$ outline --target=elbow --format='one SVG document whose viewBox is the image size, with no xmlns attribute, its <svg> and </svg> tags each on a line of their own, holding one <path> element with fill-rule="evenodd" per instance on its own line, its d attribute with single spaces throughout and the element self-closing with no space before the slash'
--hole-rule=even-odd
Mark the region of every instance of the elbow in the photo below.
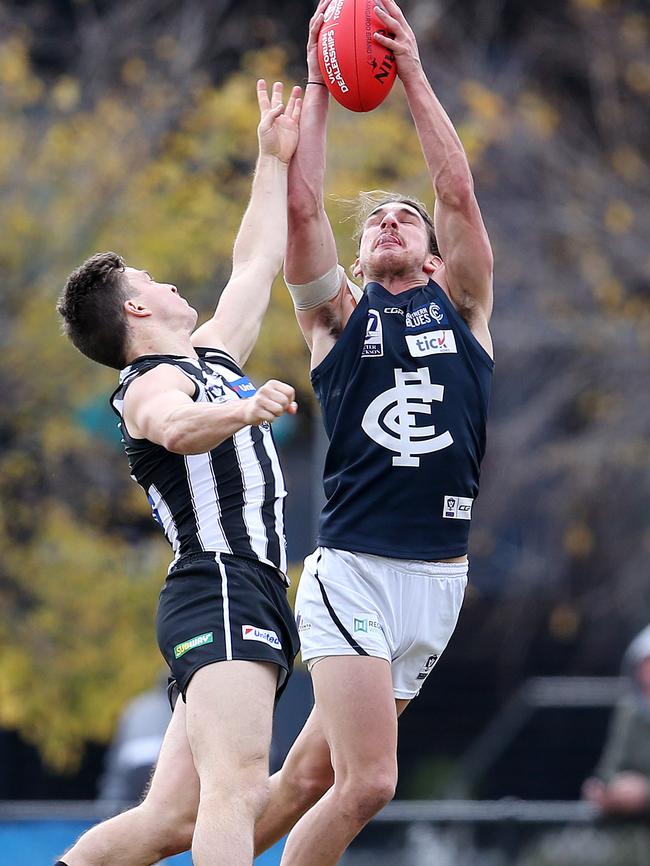
<svg viewBox="0 0 650 866">
<path fill-rule="evenodd" d="M 191 451 L 188 447 L 187 437 L 179 431 L 174 430 L 170 430 L 163 435 L 161 443 L 162 447 L 168 452 L 181 455 L 189 454 Z"/>
<path fill-rule="evenodd" d="M 469 171 L 448 174 L 444 177 L 437 180 L 435 187 L 436 198 L 443 204 L 455 210 L 465 210 L 469 208 L 474 200 L 474 185 L 472 177 Z"/>
</svg>

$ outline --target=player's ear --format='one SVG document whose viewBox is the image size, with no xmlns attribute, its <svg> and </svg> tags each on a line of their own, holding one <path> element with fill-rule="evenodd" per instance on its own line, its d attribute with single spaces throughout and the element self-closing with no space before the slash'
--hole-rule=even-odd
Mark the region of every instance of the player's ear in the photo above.
<svg viewBox="0 0 650 866">
<path fill-rule="evenodd" d="M 423 270 L 427 275 L 431 275 L 440 268 L 443 262 L 439 255 L 429 254 L 426 259 L 423 266 Z"/>
<path fill-rule="evenodd" d="M 362 278 L 362 272 L 359 258 L 357 258 L 351 268 L 352 275 L 356 278 Z"/>
<path fill-rule="evenodd" d="M 124 309 L 127 315 L 138 317 L 147 317 L 152 314 L 150 310 L 142 304 L 138 303 L 137 298 L 126 299 L 124 303 Z"/>
</svg>

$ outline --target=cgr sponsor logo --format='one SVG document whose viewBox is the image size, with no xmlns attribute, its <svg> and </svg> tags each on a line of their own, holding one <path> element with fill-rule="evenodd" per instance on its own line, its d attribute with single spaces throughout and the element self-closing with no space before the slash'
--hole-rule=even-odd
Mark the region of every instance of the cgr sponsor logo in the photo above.
<svg viewBox="0 0 650 866">
<path fill-rule="evenodd" d="M 471 515 L 473 502 L 473 498 L 450 496 L 448 495 L 444 497 L 443 518 L 454 519 L 471 520 Z"/>
<path fill-rule="evenodd" d="M 384 308 L 384 314 L 389 314 L 404 315 L 404 311 L 402 308 L 396 307 L 388 307 Z"/>
</svg>

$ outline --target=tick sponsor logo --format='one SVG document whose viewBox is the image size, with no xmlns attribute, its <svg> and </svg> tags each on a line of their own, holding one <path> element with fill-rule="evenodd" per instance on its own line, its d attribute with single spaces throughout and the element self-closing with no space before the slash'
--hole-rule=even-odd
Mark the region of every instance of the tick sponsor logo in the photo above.
<svg viewBox="0 0 650 866">
<path fill-rule="evenodd" d="M 434 354 L 446 354 L 457 353 L 457 347 L 453 330 L 436 330 L 414 335 L 407 334 L 405 338 L 410 354 L 414 357 L 421 357 Z"/>
<path fill-rule="evenodd" d="M 269 645 L 276 649 L 280 650 L 282 647 L 281 642 L 274 631 L 262 629 L 251 625 L 242 625 L 242 636 L 244 640 L 249 640 L 261 642 Z"/>
<path fill-rule="evenodd" d="M 180 658 L 187 652 L 198 647 L 213 643 L 213 632 L 209 632 L 194 637 L 175 646 L 173 652 L 176 659 Z"/>
<path fill-rule="evenodd" d="M 452 496 L 448 495 L 444 497 L 443 518 L 452 519 L 456 519 L 471 520 L 471 515 L 473 502 L 472 498 Z"/>
</svg>

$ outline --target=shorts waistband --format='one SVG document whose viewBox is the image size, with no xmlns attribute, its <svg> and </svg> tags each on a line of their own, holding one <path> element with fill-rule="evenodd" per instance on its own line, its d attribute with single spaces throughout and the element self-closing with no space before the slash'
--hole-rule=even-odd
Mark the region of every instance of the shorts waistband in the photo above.
<svg viewBox="0 0 650 866">
<path fill-rule="evenodd" d="M 171 564 L 168 571 L 168 575 L 172 574 L 177 570 L 197 561 L 210 561 L 214 562 L 217 558 L 219 554 L 213 551 L 197 551 L 199 552 L 189 553 L 180 557 Z"/>
<path fill-rule="evenodd" d="M 466 577 L 469 569 L 469 560 L 462 562 L 452 562 L 425 560 L 412 560 L 381 556 L 373 554 L 359 553 L 333 548 L 328 548 L 334 553 L 344 559 L 349 557 L 368 562 L 375 561 L 388 568 L 404 573 L 432 577 Z M 327 548 L 318 548 L 317 551 L 328 550 Z"/>
</svg>

